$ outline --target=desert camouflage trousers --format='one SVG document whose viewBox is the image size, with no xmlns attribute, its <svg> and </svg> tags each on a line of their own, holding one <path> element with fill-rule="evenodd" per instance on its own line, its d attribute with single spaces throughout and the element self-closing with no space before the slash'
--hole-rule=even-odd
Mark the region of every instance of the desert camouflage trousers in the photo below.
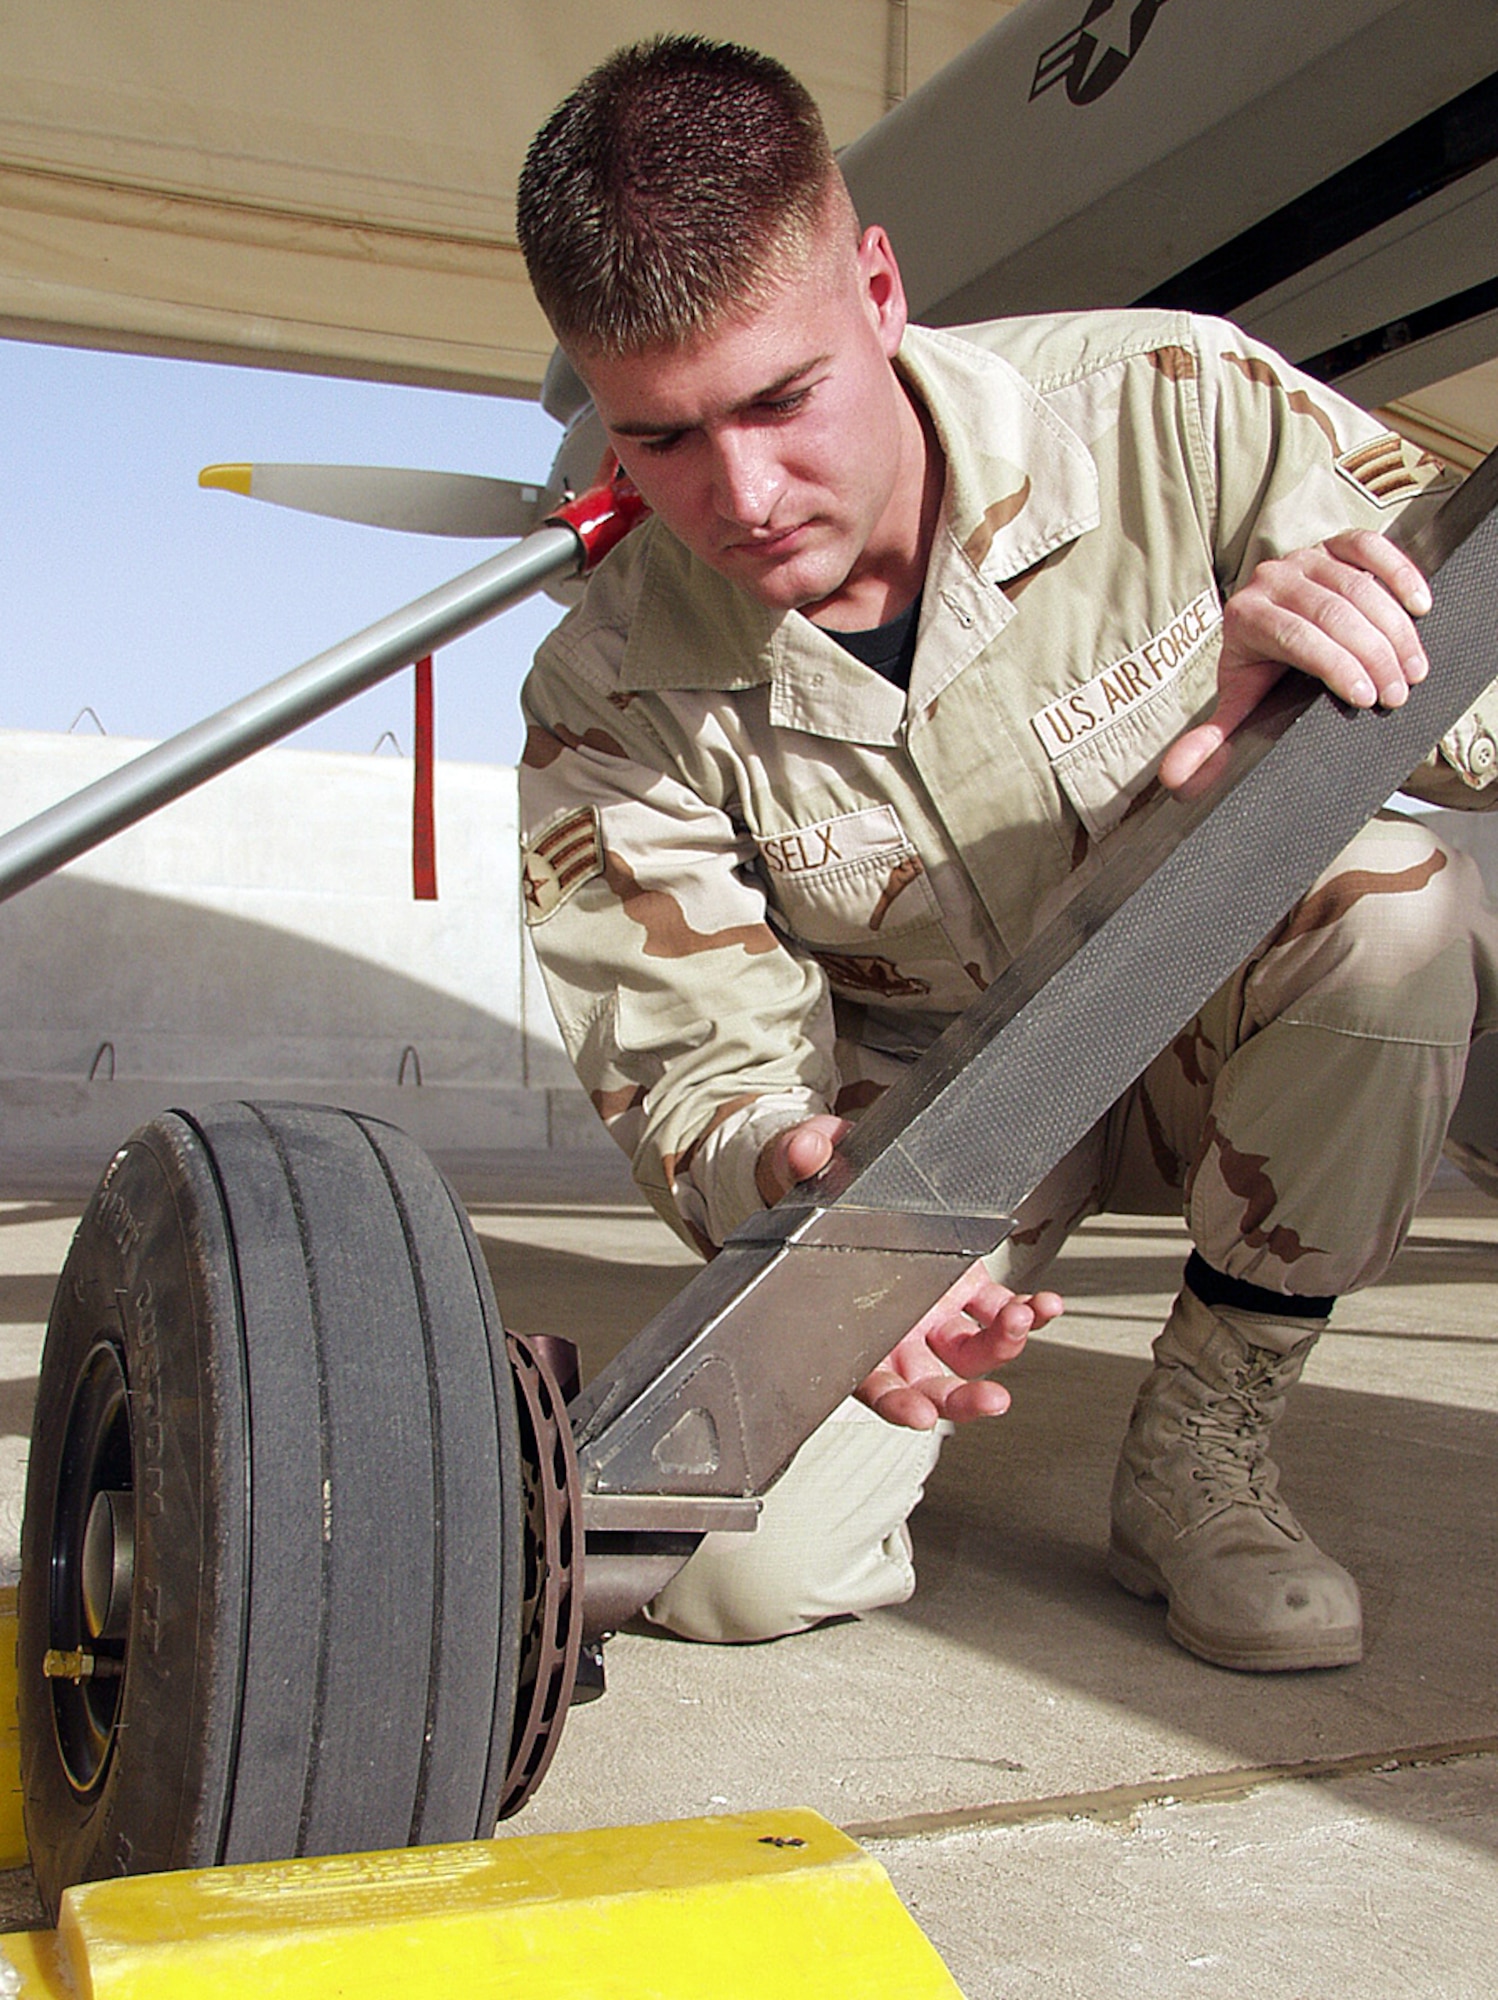
<svg viewBox="0 0 1498 2000">
<path fill-rule="evenodd" d="M 1421 820 L 1381 813 L 1100 1122 L 1022 1204 L 1017 1229 L 990 1261 L 997 1277 L 1017 1290 L 1032 1290 L 1077 1223 L 1097 1212 L 1183 1215 L 1199 1254 L 1217 1270 L 1280 1294 L 1331 1296 L 1376 1282 L 1398 1249 L 1439 1158 L 1474 1034 L 1498 1027 L 1498 921 L 1471 860 L 1447 848 Z M 653 1618 L 688 1637 L 722 1640 L 766 1638 L 836 1615 L 903 1601 L 915 1587 L 906 1520 L 940 1451 L 940 1434 L 895 1431 L 856 1404 L 837 1413 L 810 1438 L 769 1496 L 755 1536 L 711 1536 L 652 1607 Z M 1022 1359 L 1006 1379 L 1023 1396 Z"/>
</svg>

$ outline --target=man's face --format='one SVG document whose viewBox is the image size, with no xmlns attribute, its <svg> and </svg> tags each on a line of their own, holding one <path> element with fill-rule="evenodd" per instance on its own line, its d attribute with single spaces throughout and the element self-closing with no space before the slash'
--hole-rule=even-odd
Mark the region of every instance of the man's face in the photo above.
<svg viewBox="0 0 1498 2000">
<path fill-rule="evenodd" d="M 575 356 L 618 457 L 655 513 L 695 555 L 762 602 L 777 609 L 835 610 L 844 587 L 880 565 L 888 546 L 910 539 L 906 490 L 913 475 L 919 512 L 919 427 L 890 363 L 905 329 L 906 302 L 884 231 L 870 228 L 859 241 L 830 221 L 808 255 L 756 310 L 719 325 L 685 348 L 652 349 L 620 358 Z"/>
</svg>

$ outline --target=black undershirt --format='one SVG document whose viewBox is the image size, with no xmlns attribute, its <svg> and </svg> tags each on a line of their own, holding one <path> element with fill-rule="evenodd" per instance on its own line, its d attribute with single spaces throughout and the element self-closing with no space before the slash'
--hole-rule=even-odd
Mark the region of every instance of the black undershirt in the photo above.
<svg viewBox="0 0 1498 2000">
<path fill-rule="evenodd" d="M 828 635 L 863 664 L 877 672 L 903 690 L 908 691 L 915 650 L 922 597 L 919 593 L 910 606 L 895 618 L 876 627 L 860 631 L 841 631 L 824 628 Z"/>
</svg>

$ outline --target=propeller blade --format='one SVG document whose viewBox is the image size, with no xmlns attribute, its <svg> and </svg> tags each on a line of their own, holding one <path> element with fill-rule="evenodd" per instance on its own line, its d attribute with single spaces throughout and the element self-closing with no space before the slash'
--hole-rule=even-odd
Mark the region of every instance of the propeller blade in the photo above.
<svg viewBox="0 0 1498 2000">
<path fill-rule="evenodd" d="M 199 486 L 233 492 L 293 509 L 369 525 L 419 533 L 478 539 L 524 536 L 535 527 L 554 497 L 543 486 L 477 475 L 378 467 L 276 463 L 211 465 L 199 473 Z"/>
</svg>

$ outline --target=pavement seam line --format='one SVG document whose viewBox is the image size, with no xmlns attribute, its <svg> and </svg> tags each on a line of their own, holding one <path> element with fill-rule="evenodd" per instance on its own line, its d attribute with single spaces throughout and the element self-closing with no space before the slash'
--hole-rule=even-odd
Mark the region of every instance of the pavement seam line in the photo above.
<svg viewBox="0 0 1498 2000">
<path fill-rule="evenodd" d="M 1326 1758 L 1246 1767 L 1030 1800 L 1014 1800 L 846 1825 L 842 1830 L 857 1842 L 918 1840 L 959 1832 L 1060 1820 L 1092 1819 L 1102 1822 L 1125 1820 L 1146 1807 L 1233 1800 L 1270 1785 L 1299 1781 L 1323 1781 L 1442 1765 L 1470 1758 L 1498 1755 L 1498 1735 Z"/>
</svg>

